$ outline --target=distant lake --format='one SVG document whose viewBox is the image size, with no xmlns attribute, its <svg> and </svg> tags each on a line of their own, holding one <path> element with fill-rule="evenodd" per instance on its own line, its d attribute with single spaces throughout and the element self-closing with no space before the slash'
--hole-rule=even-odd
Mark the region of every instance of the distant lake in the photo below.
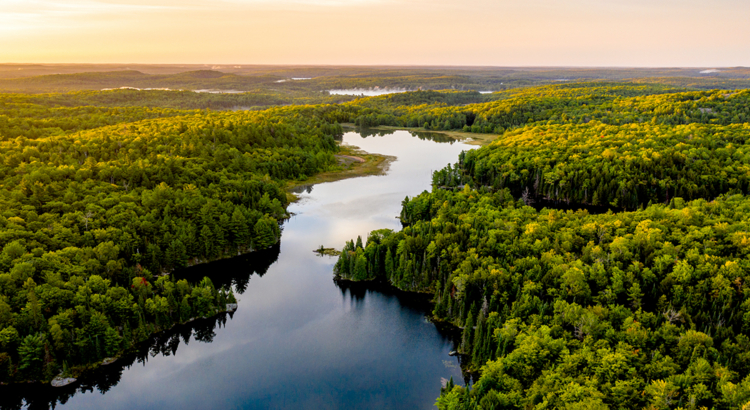
<svg viewBox="0 0 750 410">
<path fill-rule="evenodd" d="M 336 89 L 327 91 L 331 94 L 340 95 L 353 95 L 376 96 L 388 94 L 408 92 L 415 90 L 397 89 Z M 479 91 L 480 94 L 490 94 L 496 91 Z"/>
<path fill-rule="evenodd" d="M 313 79 L 310 77 L 293 77 L 290 79 L 283 79 L 275 81 L 277 83 L 283 83 L 289 81 L 289 80 L 294 81 L 301 81 Z"/>
<path fill-rule="evenodd" d="M 386 175 L 357 178 L 300 188 L 301 200 L 288 208 L 295 215 L 284 224 L 281 244 L 272 249 L 184 270 L 176 276 L 197 280 L 207 274 L 217 286 L 233 285 L 239 300 L 238 312 L 179 326 L 155 337 L 142 350 L 86 376 L 76 384 L 63 388 L 33 385 L 0 387 L 0 408 L 16 408 L 24 401 L 23 407 L 75 409 L 221 409 L 433 409 L 443 381 L 451 377 L 463 384 L 458 358 L 447 354 L 456 347 L 457 335 L 452 331 L 440 329 L 425 319 L 431 308 L 426 297 L 402 293 L 381 285 L 333 282 L 332 268 L 337 258 L 316 256 L 312 251 L 320 246 L 341 248 L 345 241 L 379 228 L 401 229 L 397 217 L 402 199 L 430 188 L 431 172 L 457 160 L 459 152 L 473 147 L 438 134 L 413 135 L 403 130 L 390 133 L 345 133 L 342 141 L 370 152 L 397 156 Z"/>
<path fill-rule="evenodd" d="M 198 89 L 196 90 L 192 90 L 193 92 L 200 93 L 222 94 L 238 94 L 247 93 L 248 91 L 230 90 L 226 90 L 204 89 Z"/>
<path fill-rule="evenodd" d="M 387 94 L 400 93 L 406 92 L 411 90 L 399 89 L 335 89 L 327 91 L 331 94 L 338 95 L 353 95 L 376 96 L 383 95 Z"/>
</svg>

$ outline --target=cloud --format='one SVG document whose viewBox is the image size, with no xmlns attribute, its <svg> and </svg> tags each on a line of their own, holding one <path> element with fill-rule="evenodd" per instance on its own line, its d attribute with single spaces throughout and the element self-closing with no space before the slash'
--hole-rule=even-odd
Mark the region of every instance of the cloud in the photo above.
<svg viewBox="0 0 750 410">
<path fill-rule="evenodd" d="M 195 11 L 211 11 L 221 9 L 231 9 L 246 10 L 255 8 L 262 9 L 284 9 L 306 7 L 329 7 L 360 6 L 389 3 L 396 0 L 66 0 L 1 0 L 0 5 L 0 33 L 21 33 L 33 30 L 45 30 L 83 24 L 97 24 L 97 17 L 165 11 L 190 10 Z"/>
<path fill-rule="evenodd" d="M 143 3 L 135 1 L 107 1 L 85 0 L 56 1 L 48 0 L 2 0 L 0 7 L 0 32 L 6 33 L 21 32 L 32 30 L 41 30 L 64 27 L 81 23 L 81 17 L 92 17 L 109 15 L 113 16 L 124 13 L 139 13 L 151 11 L 156 11 L 174 8 L 178 5 L 170 5 L 166 2 L 156 5 Z"/>
<path fill-rule="evenodd" d="M 381 0 L 223 0 L 223 2 L 228 3 L 251 5 L 267 5 L 271 4 L 278 5 L 282 4 L 291 5 L 327 6 L 355 6 L 387 3 L 391 1 Z"/>
</svg>

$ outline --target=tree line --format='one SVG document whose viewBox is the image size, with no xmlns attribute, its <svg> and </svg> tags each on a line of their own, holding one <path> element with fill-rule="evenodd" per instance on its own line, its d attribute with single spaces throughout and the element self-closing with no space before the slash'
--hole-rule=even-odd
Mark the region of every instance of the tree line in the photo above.
<svg viewBox="0 0 750 410">
<path fill-rule="evenodd" d="M 605 124 L 618 125 L 648 122 L 657 125 L 671 125 L 697 123 L 727 125 L 747 122 L 750 117 L 748 102 L 750 92 L 739 90 L 686 91 L 682 89 L 658 85 L 639 85 L 616 83 L 575 83 L 562 86 L 548 86 L 510 90 L 483 96 L 484 102 L 467 103 L 457 108 L 456 98 L 431 101 L 422 99 L 422 104 L 387 105 L 385 99 L 357 100 L 343 105 L 349 109 L 349 121 L 361 126 L 373 126 L 384 125 L 406 127 L 421 127 L 433 130 L 458 130 L 477 133 L 501 133 L 531 124 L 542 125 L 585 124 L 594 120 Z M 449 95 L 461 93 L 442 92 Z"/>
</svg>

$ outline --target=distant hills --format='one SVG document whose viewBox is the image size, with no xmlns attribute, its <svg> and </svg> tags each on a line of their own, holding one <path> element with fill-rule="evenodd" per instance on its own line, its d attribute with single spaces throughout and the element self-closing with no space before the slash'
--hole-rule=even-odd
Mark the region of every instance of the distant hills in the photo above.
<svg viewBox="0 0 750 410">
<path fill-rule="evenodd" d="M 191 65 L 47 65 L 0 64 L 0 92 L 21 92 L 28 93 L 61 92 L 127 87 L 140 88 L 163 88 L 184 90 L 263 91 L 320 91 L 345 88 L 447 89 L 493 91 L 510 88 L 586 80 L 631 81 L 668 84 L 674 86 L 699 89 L 723 88 L 732 89 L 750 87 L 750 68 L 569 68 L 547 67 L 386 67 L 282 66 L 251 66 L 229 65 L 213 66 Z M 309 80 L 291 81 L 295 79 L 304 78 Z"/>
<path fill-rule="evenodd" d="M 234 74 L 208 70 L 191 71 L 172 74 L 148 74 L 133 70 L 122 70 L 124 71 L 92 72 L 46 75 L 22 78 L 0 80 L 0 90 L 12 92 L 60 92 L 80 90 L 93 90 L 109 88 L 131 87 L 136 88 L 166 88 L 182 90 L 211 89 L 250 91 L 257 88 L 259 84 L 272 84 L 279 77 L 261 76 L 241 76 Z"/>
</svg>

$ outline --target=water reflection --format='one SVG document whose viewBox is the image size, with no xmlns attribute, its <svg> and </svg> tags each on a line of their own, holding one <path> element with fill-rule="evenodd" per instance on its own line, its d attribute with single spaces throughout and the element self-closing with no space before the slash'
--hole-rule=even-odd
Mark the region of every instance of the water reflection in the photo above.
<svg viewBox="0 0 750 410">
<path fill-rule="evenodd" d="M 120 382 L 124 371 L 138 364 L 146 366 L 150 358 L 161 356 L 176 356 L 180 345 L 189 345 L 191 341 L 202 343 L 212 343 L 218 330 L 226 326 L 228 320 L 233 319 L 234 313 L 224 313 L 211 318 L 198 319 L 189 323 L 177 325 L 171 329 L 155 334 L 134 351 L 119 358 L 116 362 L 87 371 L 73 384 L 58 389 L 47 384 L 41 385 L 36 383 L 10 386 L 0 386 L 0 409 L 20 409 L 26 407 L 30 409 L 47 409 L 54 408 L 59 404 L 66 404 L 70 398 L 79 393 L 96 392 L 105 394 Z M 196 283 L 206 276 L 210 276 L 216 287 L 234 287 L 237 294 L 243 294 L 247 288 L 251 277 L 255 275 L 262 277 L 277 260 L 280 252 L 280 246 L 276 245 L 268 249 L 185 269 L 174 273 L 176 279 L 186 279 L 191 282 Z M 226 274 L 216 274 L 222 271 Z"/>
<path fill-rule="evenodd" d="M 410 293 L 401 291 L 386 284 L 378 282 L 354 282 L 332 279 L 336 286 L 341 292 L 344 301 L 348 301 L 354 305 L 361 303 L 365 300 L 368 295 L 376 293 L 380 296 L 397 300 L 404 309 L 409 309 L 420 315 L 432 309 L 430 303 L 431 295 Z"/>
<path fill-rule="evenodd" d="M 54 388 L 49 385 L 29 384 L 13 386 L 3 386 L 0 390 L 0 409 L 20 409 L 26 407 L 30 409 L 46 409 L 55 408 L 59 404 L 66 404 L 70 398 L 79 393 L 94 392 L 105 394 L 120 382 L 124 371 L 137 365 L 146 366 L 150 358 L 158 356 L 176 356 L 180 345 L 188 345 L 192 341 L 202 343 L 211 343 L 218 329 L 226 326 L 227 320 L 231 320 L 233 313 L 224 313 L 209 319 L 199 319 L 187 324 L 183 324 L 153 336 L 136 351 L 120 357 L 115 363 L 87 371 L 80 377 L 76 383 L 60 388 Z"/>
<path fill-rule="evenodd" d="M 452 144 L 459 140 L 444 133 L 433 131 L 408 131 L 410 135 L 418 138 L 421 140 Z M 376 128 L 358 127 L 357 132 L 364 138 L 376 136 L 377 137 L 383 137 L 388 135 L 392 135 L 397 132 L 405 132 L 400 130 L 380 129 Z"/>
<path fill-rule="evenodd" d="M 312 193 L 314 186 L 314 184 L 311 184 L 307 185 L 300 185 L 290 189 L 290 193 L 291 192 L 295 194 L 301 194 L 305 193 L 308 194 Z"/>
<path fill-rule="evenodd" d="M 366 96 L 368 97 L 373 96 L 377 96 L 396 93 L 401 93 L 411 91 L 406 89 L 392 88 L 384 88 L 374 87 L 376 88 L 362 89 L 364 88 L 348 89 L 333 89 L 327 91 L 332 95 L 347 95 Z"/>
<path fill-rule="evenodd" d="M 209 264 L 199 265 L 181 270 L 175 273 L 175 279 L 185 279 L 192 283 L 197 283 L 204 277 L 209 276 L 217 288 L 225 288 L 234 287 L 236 293 L 241 294 L 245 293 L 249 283 L 250 279 L 253 274 L 263 277 L 268 271 L 271 265 L 278 260 L 280 252 L 280 245 L 278 244 L 267 249 L 227 259 L 216 261 Z"/>
<path fill-rule="evenodd" d="M 431 295 L 427 294 L 404 292 L 385 283 L 375 281 L 371 282 L 355 282 L 332 279 L 336 286 L 341 292 L 342 300 L 353 309 L 361 309 L 364 305 L 366 298 L 376 294 L 380 297 L 391 298 L 397 301 L 402 308 L 422 315 L 432 310 Z M 461 340 L 461 330 L 447 324 L 430 322 L 434 325 L 440 335 L 452 345 L 451 350 L 457 350 Z M 445 367 L 455 369 L 458 373 L 464 366 L 463 360 L 467 357 L 456 355 L 457 363 L 447 360 L 443 361 Z M 472 385 L 475 381 L 476 374 L 468 373 L 462 373 L 463 384 Z M 424 321 L 429 322 L 427 314 Z M 459 384 L 459 379 L 453 381 Z"/>
</svg>

